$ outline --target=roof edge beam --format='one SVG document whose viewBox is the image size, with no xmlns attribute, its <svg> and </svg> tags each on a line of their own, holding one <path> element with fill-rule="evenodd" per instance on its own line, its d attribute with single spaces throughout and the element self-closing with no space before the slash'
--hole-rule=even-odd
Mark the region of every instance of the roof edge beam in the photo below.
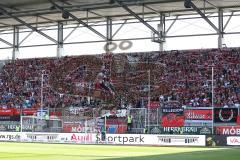
<svg viewBox="0 0 240 160">
<path fill-rule="evenodd" d="M 77 29 L 80 25 L 81 24 L 77 24 L 77 26 L 73 28 L 70 32 L 63 40 L 64 43 Z"/>
<path fill-rule="evenodd" d="M 13 47 L 13 44 L 1 38 L 0 37 L 0 41 L 6 44 L 11 47 Z"/>
<path fill-rule="evenodd" d="M 174 24 L 175 24 L 178 19 L 179 16 L 176 16 L 176 17 L 170 25 L 166 31 L 166 34 L 168 34 L 168 33 L 172 28 Z"/>
<path fill-rule="evenodd" d="M 118 0 L 113 0 L 117 3 L 124 9 L 137 19 L 152 31 L 154 34 L 159 35 L 159 32 L 155 29 L 143 19 L 134 12 L 129 8 L 128 9 L 127 5 L 124 4 Z"/>
<path fill-rule="evenodd" d="M 187 6 L 190 7 L 196 11 L 210 26 L 212 26 L 213 29 L 218 33 L 220 33 L 220 31 L 207 17 L 191 0 L 185 0 L 185 5 L 189 5 Z"/>
<path fill-rule="evenodd" d="M 124 21 L 121 25 L 115 32 L 112 36 L 112 38 L 116 36 L 117 34 L 127 22 L 129 20 L 124 20 Z"/>
<path fill-rule="evenodd" d="M 62 7 L 58 5 L 51 0 L 49 0 L 50 3 L 54 5 L 57 9 L 58 10 L 64 13 L 66 13 L 73 19 L 84 26 L 85 27 L 87 28 L 96 34 L 104 39 L 107 39 L 105 36 L 90 26 L 86 23 L 82 21 L 82 20 L 78 18 L 68 11 L 66 10 Z"/>
<path fill-rule="evenodd" d="M 57 41 L 51 37 L 44 33 L 39 30 L 31 25 L 22 20 L 17 17 L 13 15 L 12 15 L 3 8 L 0 6 L 0 11 L 4 14 L 14 19 L 20 23 L 26 26 L 32 30 L 36 32 L 45 37 L 51 41 L 55 43 L 57 43 Z"/>
<path fill-rule="evenodd" d="M 231 12 L 231 14 L 224 26 L 223 28 L 224 32 L 227 27 L 234 14 L 234 12 Z"/>
</svg>

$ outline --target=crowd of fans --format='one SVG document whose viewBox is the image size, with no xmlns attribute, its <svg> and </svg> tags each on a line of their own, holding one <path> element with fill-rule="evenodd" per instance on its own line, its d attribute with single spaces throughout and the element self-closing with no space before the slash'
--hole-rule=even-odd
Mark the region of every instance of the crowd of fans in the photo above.
<svg viewBox="0 0 240 160">
<path fill-rule="evenodd" d="M 213 105 L 216 107 L 238 107 L 240 103 L 240 49 L 213 49 L 211 50 L 203 50 L 181 51 L 157 52 L 139 53 L 104 55 L 67 57 L 59 58 L 25 59 L 18 59 L 10 62 L 6 62 L 0 69 L 0 108 L 39 108 L 41 105 L 41 99 L 44 107 L 56 108 L 68 106 L 85 107 L 98 107 L 107 106 L 111 108 L 142 107 L 146 107 L 149 99 L 155 102 L 159 102 L 160 106 L 172 101 L 177 102 L 180 106 L 193 107 L 209 107 Z"/>
</svg>

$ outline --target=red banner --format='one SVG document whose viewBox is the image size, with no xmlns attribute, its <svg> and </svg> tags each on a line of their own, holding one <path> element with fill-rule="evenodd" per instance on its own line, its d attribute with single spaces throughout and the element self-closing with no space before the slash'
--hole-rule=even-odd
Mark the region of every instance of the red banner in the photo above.
<svg viewBox="0 0 240 160">
<path fill-rule="evenodd" d="M 58 112 L 60 111 L 56 112 L 50 112 L 50 116 L 54 116 L 61 117 L 62 116 L 62 112 Z"/>
<path fill-rule="evenodd" d="M 162 117 L 162 126 L 165 127 L 179 127 L 184 126 L 184 117 L 183 115 L 179 115 L 175 113 L 168 113 L 168 114 Z"/>
<path fill-rule="evenodd" d="M 27 109 L 23 109 L 22 112 L 23 115 L 26 116 L 34 115 L 37 111 L 37 109 L 35 108 L 25 108 Z M 20 115 L 21 114 L 21 110 L 19 109 L 15 109 L 14 114 L 15 115 Z"/>
<path fill-rule="evenodd" d="M 184 113 L 185 119 L 190 120 L 212 120 L 212 110 L 210 109 L 186 109 L 188 110 L 184 110 Z"/>
<path fill-rule="evenodd" d="M 64 124 L 63 127 L 63 131 L 66 133 L 81 133 L 85 132 L 85 125 L 83 124 Z"/>
<path fill-rule="evenodd" d="M 238 115 L 237 120 L 237 124 L 240 125 L 240 115 Z"/>
<path fill-rule="evenodd" d="M 215 127 L 215 134 L 224 135 L 240 135 L 240 126 L 217 126 L 219 127 Z"/>
<path fill-rule="evenodd" d="M 29 108 L 31 109 L 23 109 L 23 115 L 34 115 L 37 111 L 37 109 L 33 109 Z"/>
<path fill-rule="evenodd" d="M 13 116 L 15 112 L 15 110 L 13 109 L 0 109 L 0 116 Z"/>
</svg>

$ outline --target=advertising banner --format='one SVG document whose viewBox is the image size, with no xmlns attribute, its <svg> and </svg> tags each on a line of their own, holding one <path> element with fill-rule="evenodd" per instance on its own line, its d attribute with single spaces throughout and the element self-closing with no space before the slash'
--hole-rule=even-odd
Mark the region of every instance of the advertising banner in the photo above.
<svg viewBox="0 0 240 160">
<path fill-rule="evenodd" d="M 237 122 L 238 112 L 238 108 L 214 108 L 214 122 L 217 123 L 235 123 Z"/>
<path fill-rule="evenodd" d="M 162 126 L 167 127 L 177 127 L 184 126 L 184 116 L 183 112 L 184 112 L 183 108 L 166 108 L 162 109 L 163 116 L 162 117 Z"/>
<path fill-rule="evenodd" d="M 211 136 L 207 136 L 206 141 L 207 146 L 240 146 L 240 136 L 233 136 L 217 135 L 213 135 Z"/>
<path fill-rule="evenodd" d="M 107 134 L 106 139 L 106 143 L 109 144 L 118 144 L 137 145 L 155 145 L 174 146 L 205 146 L 205 135 L 157 135 L 137 134 Z"/>
<path fill-rule="evenodd" d="M 95 144 L 102 143 L 106 144 L 137 145 L 153 145 L 176 146 L 205 146 L 206 142 L 205 135 L 158 135 L 136 134 L 107 134 L 105 140 L 106 141 L 102 141 L 101 134 L 81 133 L 55 133 L 39 132 L 33 133 L 35 132 L 21 132 L 23 133 L 15 132 L 0 132 L 0 141 L 13 141 L 32 142 L 55 143 L 65 143 L 88 144 Z"/>
<path fill-rule="evenodd" d="M 159 145 L 176 146 L 206 146 L 206 140 L 205 135 L 157 135 L 157 141 L 153 142 L 156 144 L 154 145 Z"/>
<path fill-rule="evenodd" d="M 96 133 L 97 131 L 97 129 L 95 125 L 95 122 L 87 121 L 79 121 L 79 123 L 64 123 L 63 126 L 63 132 L 68 133 Z"/>
<path fill-rule="evenodd" d="M 212 120 L 212 110 L 210 109 L 187 109 L 185 110 L 184 111 L 184 115 L 186 120 Z"/>
<path fill-rule="evenodd" d="M 20 115 L 8 116 L 4 115 L 6 116 L 2 115 L 2 117 L 0 114 L 0 121 L 20 121 Z"/>
<path fill-rule="evenodd" d="M 70 133 L 81 133 L 85 132 L 85 125 L 83 124 L 76 124 L 72 123 L 74 124 L 69 123 L 65 123 L 63 126 L 63 132 Z"/>
<path fill-rule="evenodd" d="M 22 112 L 22 114 L 26 116 L 31 115 L 35 115 L 33 114 L 37 113 L 37 110 L 33 108 L 34 109 L 30 108 L 26 108 L 28 109 L 23 109 Z"/>
<path fill-rule="evenodd" d="M 203 135 L 210 134 L 212 133 L 212 128 L 206 126 L 204 127 L 193 127 L 189 126 L 179 127 L 162 127 L 154 126 L 156 127 L 151 127 L 150 129 L 150 133 L 153 134 L 185 134 L 190 135 L 188 134 L 192 135 L 201 134 Z"/>
<path fill-rule="evenodd" d="M 55 143 L 70 143 L 87 144 L 95 144 L 97 141 L 96 134 L 84 133 L 47 133 L 43 132 L 35 133 L 27 132 L 23 132 L 21 135 L 21 141 L 26 142 L 38 142 Z"/>
<path fill-rule="evenodd" d="M 184 125 L 185 126 L 207 126 L 211 127 L 213 122 L 212 120 L 186 120 L 185 118 Z"/>
<path fill-rule="evenodd" d="M 239 136 L 237 137 L 227 137 L 227 145 L 238 146 L 240 146 L 240 137 Z"/>
<path fill-rule="evenodd" d="M 219 126 L 215 127 L 215 134 L 220 135 L 240 135 L 240 126 Z"/>
<path fill-rule="evenodd" d="M 2 141 L 15 142 L 20 140 L 21 135 L 20 134 L 22 133 L 16 132 L 0 132 L 0 141 Z"/>
<path fill-rule="evenodd" d="M 13 116 L 15 112 L 15 110 L 13 109 L 0 109 L 0 116 Z"/>
<path fill-rule="evenodd" d="M 13 123 L 11 124 L 0 124 L 0 131 L 6 131 L 11 132 L 12 131 L 16 131 L 16 127 L 18 123 L 14 123 L 16 124 Z"/>
</svg>

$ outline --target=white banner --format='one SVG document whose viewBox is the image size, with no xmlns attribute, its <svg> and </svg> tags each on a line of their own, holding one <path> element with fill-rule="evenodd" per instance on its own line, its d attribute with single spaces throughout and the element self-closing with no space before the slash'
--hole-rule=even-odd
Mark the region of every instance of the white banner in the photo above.
<svg viewBox="0 0 240 160">
<path fill-rule="evenodd" d="M 56 143 L 71 143 L 88 144 L 95 144 L 97 139 L 96 134 L 86 133 L 45 133 L 43 132 L 39 133 L 23 132 L 21 136 L 21 141 L 28 142 L 39 142 Z"/>
<path fill-rule="evenodd" d="M 137 145 L 158 145 L 177 146 L 205 146 L 206 144 L 205 139 L 205 135 L 157 135 L 137 134 L 107 134 L 106 139 L 106 143 L 111 144 L 118 144 Z"/>
<path fill-rule="evenodd" d="M 206 144 L 205 135 L 161 135 L 139 134 L 107 134 L 104 142 L 101 141 L 101 134 L 81 133 L 56 133 L 38 132 L 32 133 L 34 132 L 21 132 L 23 133 L 15 132 L 0 132 L 0 141 L 13 141 L 32 142 L 55 143 L 65 143 L 88 144 L 95 144 L 102 143 L 106 144 L 139 145 L 153 145 L 176 146 L 205 146 Z"/>
<path fill-rule="evenodd" d="M 237 146 L 235 145 L 240 146 L 240 137 L 235 136 L 233 137 L 227 137 L 227 145 L 234 145 Z"/>
<path fill-rule="evenodd" d="M 8 141 L 12 142 L 15 141 L 15 142 L 20 140 L 21 135 L 20 134 L 19 132 L 0 132 L 0 141 Z"/>
</svg>

